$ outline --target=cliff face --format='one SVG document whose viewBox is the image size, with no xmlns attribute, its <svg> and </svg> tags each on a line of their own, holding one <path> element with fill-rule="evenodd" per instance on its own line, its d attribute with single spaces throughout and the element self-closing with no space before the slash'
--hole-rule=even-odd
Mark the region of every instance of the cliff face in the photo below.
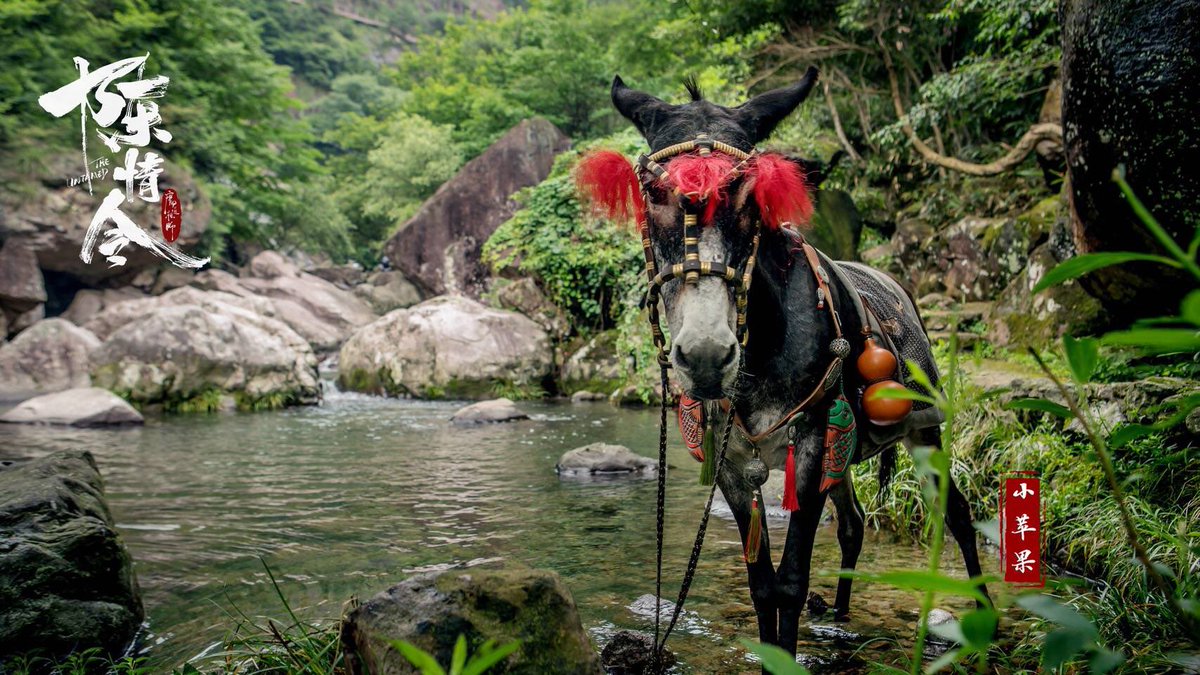
<svg viewBox="0 0 1200 675">
<path fill-rule="evenodd" d="M 408 278 L 419 285 L 424 295 L 461 294 L 479 298 L 489 271 L 479 260 L 482 246 L 501 223 L 510 218 L 515 210 L 511 195 L 519 189 L 537 184 L 546 178 L 557 155 L 570 147 L 570 140 L 550 122 L 539 117 L 518 124 L 478 157 L 471 161 L 437 191 L 385 246 L 384 251 L 392 263 Z"/>
</svg>

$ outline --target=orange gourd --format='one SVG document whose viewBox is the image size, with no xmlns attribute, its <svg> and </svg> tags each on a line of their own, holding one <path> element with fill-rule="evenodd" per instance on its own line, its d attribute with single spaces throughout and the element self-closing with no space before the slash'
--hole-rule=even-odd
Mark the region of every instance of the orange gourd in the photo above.
<svg viewBox="0 0 1200 675">
<path fill-rule="evenodd" d="M 897 365 L 897 359 L 890 351 L 878 345 L 872 336 L 865 339 L 863 350 L 857 360 L 858 371 L 867 382 L 875 382 L 892 378 L 896 371 Z"/>
<path fill-rule="evenodd" d="M 912 401 L 907 399 L 889 398 L 875 398 L 876 393 L 885 390 L 901 390 L 906 389 L 903 385 L 893 380 L 884 380 L 870 385 L 866 390 L 863 396 L 863 407 L 871 423 L 880 426 L 889 426 L 899 422 L 912 410 Z"/>
</svg>

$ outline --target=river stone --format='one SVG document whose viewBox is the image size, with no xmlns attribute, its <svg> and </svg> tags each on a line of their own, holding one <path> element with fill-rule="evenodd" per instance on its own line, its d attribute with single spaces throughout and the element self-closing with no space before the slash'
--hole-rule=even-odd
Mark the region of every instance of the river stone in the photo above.
<svg viewBox="0 0 1200 675">
<path fill-rule="evenodd" d="M 97 426 L 133 424 L 139 425 L 144 422 L 143 416 L 126 401 L 106 390 L 94 387 L 81 387 L 36 397 L 25 401 L 13 409 L 0 416 L 0 422 L 9 423 L 45 424 L 77 426 Z"/>
<path fill-rule="evenodd" d="M 569 451 L 562 456 L 555 467 L 558 474 L 565 476 L 652 473 L 657 472 L 657 464 L 655 460 L 635 454 L 628 447 L 598 442 Z"/>
<path fill-rule="evenodd" d="M 488 399 L 497 385 L 539 388 L 550 378 L 554 367 L 550 342 L 546 333 L 533 321 L 517 313 L 488 308 L 477 302 L 461 296 L 441 296 L 407 309 L 396 310 L 357 331 L 342 347 L 339 358 L 339 385 L 342 390 L 399 396 L 408 395 L 425 398 Z"/>
<path fill-rule="evenodd" d="M 276 317 L 275 307 L 269 300 L 248 294 L 242 295 L 217 291 L 204 291 L 190 286 L 169 291 L 160 296 L 149 296 L 141 295 L 105 306 L 101 312 L 85 323 L 84 327 L 91 331 L 102 341 L 106 339 L 115 331 L 139 320 L 162 308 L 190 305 L 201 307 L 209 311 L 220 313 L 231 307 L 262 317 Z"/>
<path fill-rule="evenodd" d="M 382 315 L 394 310 L 409 307 L 421 302 L 421 296 L 415 285 L 408 281 L 399 271 L 384 271 L 368 275 L 366 282 L 354 288 L 354 293 L 368 303 L 374 311 Z"/>
<path fill-rule="evenodd" d="M 326 280 L 302 271 L 293 263 L 274 251 L 265 251 L 254 257 L 249 266 L 250 277 L 241 278 L 239 283 L 255 294 L 272 300 L 279 318 L 290 326 L 310 343 L 315 351 L 325 352 L 337 349 L 357 328 L 375 320 L 377 315 L 364 300 Z"/>
<path fill-rule="evenodd" d="M 134 403 L 161 404 L 184 411 L 199 404 L 208 409 L 214 393 L 235 395 L 241 408 L 253 409 L 319 402 L 320 396 L 316 358 L 306 341 L 282 321 L 255 313 L 212 296 L 197 301 L 201 303 L 159 306 L 116 329 L 93 354 L 93 384 L 117 392 Z M 191 289 L 178 289 L 159 298 L 185 293 L 216 295 Z"/>
<path fill-rule="evenodd" d="M 602 401 L 607 399 L 607 395 L 597 392 L 593 392 L 584 390 L 580 390 L 571 395 L 570 400 L 573 403 L 580 403 Z"/>
<path fill-rule="evenodd" d="M 507 398 L 500 398 L 476 403 L 460 409 L 452 416 L 451 421 L 456 424 L 463 425 L 503 422 L 528 419 L 528 415 L 517 408 L 513 401 Z"/>
<path fill-rule="evenodd" d="M 400 653 L 388 647 L 384 641 L 405 640 L 432 654 L 440 664 L 448 664 L 458 635 L 465 635 L 472 654 L 485 640 L 495 640 L 499 646 L 518 638 L 522 642 L 519 650 L 487 672 L 537 675 L 544 673 L 597 674 L 602 672 L 597 654 L 591 646 L 571 594 L 555 572 L 527 569 L 473 569 L 415 575 L 362 604 L 343 619 L 341 638 L 348 672 L 352 675 L 393 675 L 419 672 Z"/>
<path fill-rule="evenodd" d="M 622 630 L 613 635 L 601 652 L 601 660 L 607 675 L 640 675 L 653 672 L 652 661 L 655 644 L 653 636 L 640 631 Z M 671 670 L 676 661 L 676 657 L 670 650 L 664 649 L 660 665 L 663 671 Z"/>
<path fill-rule="evenodd" d="M 91 453 L 86 452 L 62 452 L 0 470 L 0 654 L 11 655 L 39 651 L 39 655 L 60 660 L 69 653 L 95 648 L 114 658 L 119 657 L 136 634 L 145 615 L 129 554 L 117 532 L 104 498 L 103 483 Z"/>
<path fill-rule="evenodd" d="M 26 312 L 45 302 L 47 297 L 43 276 L 34 253 L 19 241 L 10 240 L 0 245 L 0 307 L 17 314 Z"/>
<path fill-rule="evenodd" d="M 10 342 L 0 346 L 0 400 L 16 400 L 35 395 L 90 385 L 90 354 L 100 346 L 100 340 L 90 331 L 58 318 L 41 320 L 19 334 Z"/>
<path fill-rule="evenodd" d="M 84 289 L 77 291 L 70 304 L 60 317 L 69 321 L 79 326 L 83 326 L 102 313 L 104 309 L 125 301 L 143 298 L 147 297 L 145 293 L 131 286 L 127 286 L 115 289 Z"/>
</svg>

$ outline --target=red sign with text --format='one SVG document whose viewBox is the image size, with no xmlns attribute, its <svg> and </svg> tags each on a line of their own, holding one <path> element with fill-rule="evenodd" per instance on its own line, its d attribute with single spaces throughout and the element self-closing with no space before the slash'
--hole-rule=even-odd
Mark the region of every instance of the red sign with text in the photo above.
<svg viewBox="0 0 1200 675">
<path fill-rule="evenodd" d="M 176 190 L 167 187 L 162 193 L 160 202 L 161 206 L 161 230 L 164 240 L 169 243 L 173 243 L 179 237 L 182 218 L 182 210 L 180 201 Z"/>
<path fill-rule="evenodd" d="M 1001 562 L 1004 581 L 1023 587 L 1043 587 L 1045 583 L 1041 558 L 1041 491 L 1040 480 L 1036 472 L 1016 472 L 1004 479 L 1000 500 Z"/>
</svg>

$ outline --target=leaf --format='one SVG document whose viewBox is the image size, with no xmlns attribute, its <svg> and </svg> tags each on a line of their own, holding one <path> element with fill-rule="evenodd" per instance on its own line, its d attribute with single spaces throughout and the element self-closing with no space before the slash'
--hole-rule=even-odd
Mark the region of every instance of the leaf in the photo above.
<svg viewBox="0 0 1200 675">
<path fill-rule="evenodd" d="M 464 664 L 465 666 L 467 655 L 467 644 L 465 634 L 459 634 L 454 647 L 451 660 L 450 671 L 450 675 L 461 675 Z"/>
<path fill-rule="evenodd" d="M 1051 414 L 1065 419 L 1069 419 L 1073 417 L 1073 413 L 1065 406 L 1045 399 L 1031 398 L 1023 398 L 1019 399 L 1015 399 L 1004 405 L 1004 409 L 1017 410 L 1031 410 Z"/>
<path fill-rule="evenodd" d="M 424 675 L 446 675 L 444 671 L 433 656 L 417 646 L 402 640 L 394 640 L 387 643 L 393 648 L 400 652 L 408 661 Z"/>
<path fill-rule="evenodd" d="M 961 626 L 961 632 L 968 645 L 979 651 L 986 651 L 994 639 L 1000 615 L 993 609 L 987 608 L 980 608 L 972 611 L 963 616 L 959 622 Z"/>
<path fill-rule="evenodd" d="M 1098 342 L 1092 338 L 1081 338 L 1077 339 L 1070 336 L 1063 336 L 1063 343 L 1064 349 L 1073 377 L 1077 383 L 1084 384 L 1090 381 L 1098 362 Z"/>
<path fill-rule="evenodd" d="M 1045 670 L 1054 671 L 1077 654 L 1093 645 L 1093 641 L 1091 637 L 1077 630 L 1069 628 L 1059 628 L 1047 634 L 1043 642 L 1042 665 Z"/>
<path fill-rule="evenodd" d="M 932 397 L 912 391 L 906 388 L 892 388 L 890 389 L 880 389 L 871 393 L 870 400 L 899 399 L 909 400 L 927 403 L 933 405 L 937 403 Z"/>
<path fill-rule="evenodd" d="M 1089 665 L 1091 672 L 1097 675 L 1101 675 L 1110 671 L 1121 665 L 1125 660 L 1124 654 L 1101 647 L 1097 647 L 1089 658 Z"/>
<path fill-rule="evenodd" d="M 929 377 L 914 360 L 906 360 L 906 366 L 912 379 L 922 386 L 924 389 L 932 394 L 936 391 Z"/>
<path fill-rule="evenodd" d="M 1115 430 L 1109 437 L 1107 441 L 1110 449 L 1118 449 L 1123 447 L 1133 440 L 1151 435 L 1159 430 L 1153 426 L 1138 424 L 1126 424 Z"/>
<path fill-rule="evenodd" d="M 968 640 L 964 635 L 962 629 L 961 624 L 957 619 L 953 619 L 941 624 L 928 626 L 930 632 L 945 640 L 954 642 L 960 645 L 968 645 Z"/>
<path fill-rule="evenodd" d="M 950 649 L 935 660 L 926 666 L 923 672 L 930 675 L 939 671 L 955 663 L 962 657 L 969 655 L 973 651 L 969 649 Z"/>
<path fill-rule="evenodd" d="M 1101 338 L 1102 344 L 1117 346 L 1133 347 L 1146 354 L 1192 353 L 1200 350 L 1200 331 L 1193 329 L 1136 328 L 1131 330 L 1108 333 Z"/>
<path fill-rule="evenodd" d="M 1193 290 L 1182 301 L 1180 313 L 1182 318 L 1186 321 L 1195 325 L 1200 326 L 1200 290 Z"/>
<path fill-rule="evenodd" d="M 774 675 L 809 675 L 808 669 L 796 662 L 795 657 L 783 649 L 773 645 L 759 643 L 744 638 L 739 640 L 745 648 L 759 657 L 762 663 L 762 668 Z"/>
<path fill-rule="evenodd" d="M 518 639 L 498 647 L 494 647 L 494 641 L 490 640 L 480 647 L 479 651 L 465 666 L 462 675 L 482 675 L 491 667 L 506 658 L 520 648 L 522 641 Z"/>
<path fill-rule="evenodd" d="M 968 580 L 964 580 L 944 575 L 940 573 L 917 570 L 906 570 L 877 573 L 863 573 L 852 570 L 841 570 L 838 576 L 885 583 L 896 587 L 920 591 L 930 591 L 972 598 L 985 602 L 984 597 L 979 589 L 979 585 L 995 580 L 994 577 L 983 576 Z"/>
<path fill-rule="evenodd" d="M 1018 597 L 1016 601 L 1018 605 L 1030 612 L 1044 619 L 1065 627 L 1088 633 L 1093 636 L 1097 635 L 1097 630 L 1091 622 L 1073 608 L 1048 595 L 1042 594 L 1031 594 Z"/>
<path fill-rule="evenodd" d="M 1132 252 L 1105 252 L 1079 255 L 1064 261 L 1048 271 L 1033 288 L 1033 293 L 1038 293 L 1048 288 L 1082 276 L 1090 272 L 1115 265 L 1137 261 L 1154 262 L 1176 268 L 1183 268 L 1179 262 L 1163 256 Z"/>
</svg>

